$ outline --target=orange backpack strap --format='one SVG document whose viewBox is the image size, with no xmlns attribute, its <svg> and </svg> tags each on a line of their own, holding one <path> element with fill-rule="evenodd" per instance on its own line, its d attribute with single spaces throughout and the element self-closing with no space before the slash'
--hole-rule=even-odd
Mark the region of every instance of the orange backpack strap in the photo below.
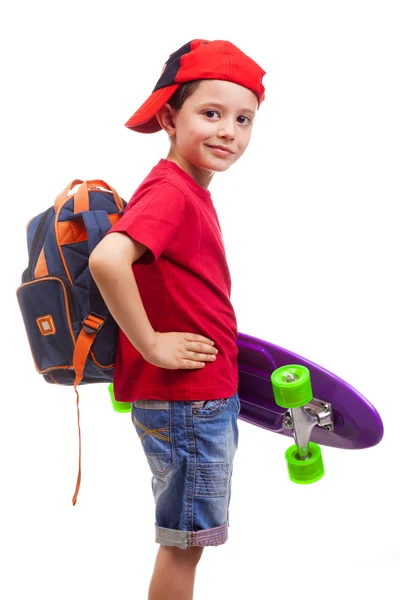
<svg viewBox="0 0 400 600">
<path fill-rule="evenodd" d="M 78 423 L 79 445 L 79 463 L 78 474 L 75 492 L 72 501 L 75 506 L 79 491 L 81 479 L 81 440 L 80 425 L 79 402 L 79 395 L 77 387 L 83 377 L 84 368 L 92 345 L 97 335 L 105 321 L 103 317 L 91 313 L 83 320 L 83 326 L 75 345 L 73 356 L 73 365 L 76 375 L 74 382 L 74 387 L 77 397 L 77 411 Z"/>
<path fill-rule="evenodd" d="M 71 190 L 78 184 L 82 184 L 84 180 L 76 179 L 75 179 L 66 186 L 66 187 L 56 198 L 54 205 L 55 212 L 63 205 L 70 194 Z"/>
<path fill-rule="evenodd" d="M 90 210 L 89 209 L 89 191 L 101 191 L 102 188 L 112 193 L 114 198 L 115 203 L 120 212 L 124 211 L 123 203 L 119 195 L 115 189 L 102 180 L 89 180 L 82 182 L 74 196 L 74 214 Z"/>
<path fill-rule="evenodd" d="M 120 212 L 124 212 L 124 205 L 122 200 L 117 191 L 111 186 L 102 180 L 90 180 L 84 181 L 79 179 L 75 179 L 67 185 L 65 189 L 57 196 L 55 201 L 54 206 L 56 212 L 66 202 L 68 197 L 72 196 L 71 191 L 77 184 L 81 184 L 76 192 L 73 194 L 74 198 L 74 214 L 89 210 L 89 198 L 88 191 L 97 190 L 98 192 L 100 187 L 112 193 L 117 207 Z"/>
<path fill-rule="evenodd" d="M 98 188 L 101 187 L 111 192 L 112 192 L 115 202 L 116 205 L 120 211 L 121 212 L 125 211 L 124 210 L 124 206 L 121 198 L 116 190 L 111 186 L 104 181 L 102 180 L 89 180 L 88 182 L 87 180 L 88 189 Z"/>
</svg>

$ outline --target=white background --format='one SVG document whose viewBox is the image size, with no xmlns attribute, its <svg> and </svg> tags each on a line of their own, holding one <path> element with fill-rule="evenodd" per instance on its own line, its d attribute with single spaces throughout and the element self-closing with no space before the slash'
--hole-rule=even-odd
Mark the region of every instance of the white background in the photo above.
<svg viewBox="0 0 400 600">
<path fill-rule="evenodd" d="M 29 219 L 46 209 L 71 179 L 105 179 L 127 200 L 154 165 L 169 152 L 167 134 L 140 135 L 126 129 L 123 124 L 150 94 L 169 55 L 191 39 L 229 39 L 265 68 L 266 99 L 259 111 L 246 155 L 227 172 L 215 175 L 210 188 L 222 227 L 233 284 L 232 300 L 237 314 L 239 330 L 286 347 L 338 374 L 365 395 L 378 408 L 387 429 L 381 445 L 360 452 L 324 448 L 326 476 L 313 486 L 295 486 L 287 477 L 284 453 L 291 440 L 239 421 L 240 435 L 233 480 L 228 543 L 205 550 L 197 571 L 195 600 L 231 597 L 302 599 L 399 598 L 397 572 L 400 565 L 398 467 L 399 351 L 398 235 L 399 167 L 399 21 L 396 1 L 207 2 L 46 2 L 37 0 L 2 4 L 1 51 L 2 283 L 2 390 L 0 424 L 1 503 L 0 522 L 1 567 L 0 596 L 5 599 L 145 599 L 158 546 L 154 543 L 154 509 L 149 470 L 129 416 L 112 412 L 106 385 L 81 387 L 82 484 L 76 507 L 71 506 L 77 471 L 78 442 L 74 390 L 45 384 L 34 368 L 15 294 L 28 260 L 25 227 Z"/>
</svg>

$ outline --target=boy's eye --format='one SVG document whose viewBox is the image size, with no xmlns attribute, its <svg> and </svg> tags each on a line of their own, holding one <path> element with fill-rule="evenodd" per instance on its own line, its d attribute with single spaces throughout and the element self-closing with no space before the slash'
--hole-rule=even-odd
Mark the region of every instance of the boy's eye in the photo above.
<svg viewBox="0 0 400 600">
<path fill-rule="evenodd" d="M 251 119 L 248 117 L 244 115 L 240 115 L 239 119 L 240 118 L 243 118 L 248 120 L 248 124 L 252 123 L 251 122 Z"/>
<path fill-rule="evenodd" d="M 208 110 L 207 112 L 206 110 L 204 114 L 207 115 L 211 114 L 209 113 L 214 113 L 218 114 L 217 111 L 213 110 Z"/>
<path fill-rule="evenodd" d="M 218 111 L 214 110 L 209 110 L 204 112 L 204 114 L 208 116 L 210 114 L 214 113 L 219 114 Z M 250 124 L 251 123 L 251 119 L 248 117 L 244 115 L 241 115 L 237 118 L 243 118 L 248 120 L 248 124 Z M 239 124 L 244 124 L 243 122 Z"/>
</svg>

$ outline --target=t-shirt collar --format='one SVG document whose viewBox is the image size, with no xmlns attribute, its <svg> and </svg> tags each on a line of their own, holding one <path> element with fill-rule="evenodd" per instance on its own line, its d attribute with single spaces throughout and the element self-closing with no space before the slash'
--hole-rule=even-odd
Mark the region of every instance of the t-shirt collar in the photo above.
<svg viewBox="0 0 400 600">
<path fill-rule="evenodd" d="M 159 160 L 158 166 L 161 166 L 173 169 L 193 188 L 195 192 L 204 196 L 204 197 L 209 199 L 211 196 L 210 191 L 205 189 L 201 186 L 185 171 L 176 163 L 163 158 Z"/>
</svg>

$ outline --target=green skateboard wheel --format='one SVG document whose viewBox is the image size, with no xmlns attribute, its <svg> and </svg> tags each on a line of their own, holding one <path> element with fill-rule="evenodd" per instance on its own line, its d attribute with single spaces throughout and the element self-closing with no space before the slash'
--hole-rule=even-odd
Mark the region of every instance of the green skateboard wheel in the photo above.
<svg viewBox="0 0 400 600">
<path fill-rule="evenodd" d="M 286 365 L 275 370 L 271 375 L 271 381 L 276 404 L 285 408 L 297 408 L 305 405 L 309 403 L 313 396 L 309 369 L 300 365 Z"/>
<path fill-rule="evenodd" d="M 123 413 L 130 412 L 132 404 L 129 402 L 120 402 L 115 400 L 113 388 L 113 384 L 111 382 L 108 387 L 109 392 L 114 410 L 117 412 Z"/>
<path fill-rule="evenodd" d="M 291 481 L 298 484 L 308 484 L 316 482 L 324 476 L 324 468 L 320 446 L 312 442 L 309 442 L 309 458 L 306 460 L 301 460 L 298 454 L 298 449 L 296 445 L 291 446 L 285 453 L 289 474 Z"/>
</svg>

